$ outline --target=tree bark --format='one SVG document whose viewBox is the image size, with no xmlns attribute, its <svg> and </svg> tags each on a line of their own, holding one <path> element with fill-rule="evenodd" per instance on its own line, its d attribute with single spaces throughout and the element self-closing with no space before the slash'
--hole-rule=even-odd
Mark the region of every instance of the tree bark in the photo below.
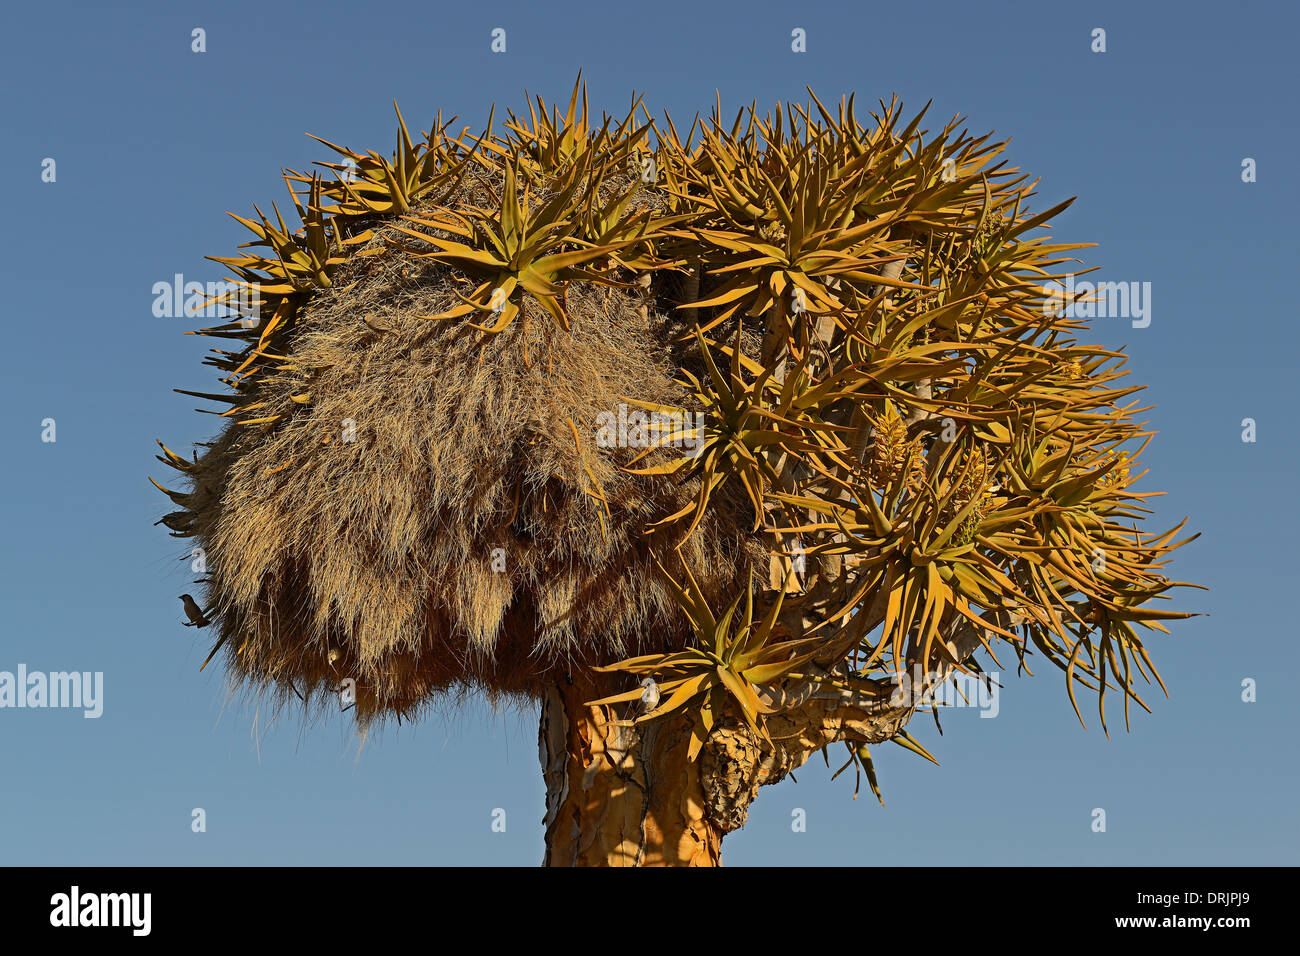
<svg viewBox="0 0 1300 956">
<path fill-rule="evenodd" d="M 627 689 L 588 671 L 567 676 L 549 688 L 542 704 L 539 747 L 546 787 L 546 866 L 720 866 L 722 837 L 746 824 L 749 807 L 761 787 L 777 783 L 819 751 L 835 743 L 876 744 L 896 736 L 913 715 L 923 693 L 940 684 L 980 646 L 980 630 L 962 617 L 948 621 L 944 631 L 947 659 L 930 667 L 927 684 L 902 695 L 892 681 L 854 678 L 844 664 L 811 665 L 824 679 L 793 680 L 780 687 L 759 688 L 759 698 L 771 712 L 765 721 L 769 739 L 762 739 L 734 714 L 721 716 L 694 762 L 688 758 L 691 717 L 672 713 L 635 727 L 629 724 L 639 711 L 639 704 L 589 707 L 587 702 Z M 883 602 L 876 599 L 861 609 L 867 631 L 878 625 Z M 1012 627 L 1024 620 L 1013 610 L 992 615 L 998 626 Z"/>
<path fill-rule="evenodd" d="M 690 723 L 674 714 L 638 727 L 621 726 L 619 720 L 634 717 L 636 704 L 622 706 L 630 712 L 621 715 L 611 706 L 588 707 L 586 703 L 610 693 L 587 674 L 575 673 L 550 686 L 542 703 L 539 747 L 546 789 L 546 866 L 719 866 L 723 831 L 707 818 L 701 763 L 687 759 Z"/>
</svg>

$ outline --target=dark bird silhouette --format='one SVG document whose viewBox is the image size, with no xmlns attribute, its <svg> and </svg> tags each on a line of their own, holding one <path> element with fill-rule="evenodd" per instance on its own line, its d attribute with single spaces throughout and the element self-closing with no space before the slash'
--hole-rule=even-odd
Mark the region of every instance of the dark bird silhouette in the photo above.
<svg viewBox="0 0 1300 956">
<path fill-rule="evenodd" d="M 183 603 L 185 612 L 190 621 L 183 626 L 191 626 L 202 627 L 206 626 L 210 623 L 210 619 L 206 617 L 200 607 L 190 594 L 184 594 L 179 597 Z"/>
<path fill-rule="evenodd" d="M 195 516 L 190 511 L 177 511 L 166 515 L 154 524 L 163 524 L 174 532 L 181 533 L 187 533 L 191 528 Z"/>
</svg>

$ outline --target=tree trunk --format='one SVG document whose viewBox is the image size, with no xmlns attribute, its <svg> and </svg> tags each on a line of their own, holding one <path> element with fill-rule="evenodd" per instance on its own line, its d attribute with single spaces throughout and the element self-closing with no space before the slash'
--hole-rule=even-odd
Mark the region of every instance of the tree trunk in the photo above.
<svg viewBox="0 0 1300 956">
<path fill-rule="evenodd" d="M 616 721 L 635 716 L 637 704 L 589 707 L 585 703 L 613 692 L 580 672 L 551 685 L 542 704 L 539 746 L 547 792 L 545 866 L 718 866 L 723 832 L 707 819 L 699 761 L 688 761 L 689 722 L 671 716 L 640 727 L 621 727 Z"/>
<path fill-rule="evenodd" d="M 749 807 L 761 787 L 777 783 L 816 753 L 835 743 L 876 744 L 895 737 L 915 712 L 918 696 L 900 695 L 893 681 L 853 678 L 850 669 L 839 663 L 835 683 L 803 678 L 783 686 L 757 689 L 767 715 L 768 739 L 761 739 L 734 714 L 720 715 L 696 760 L 689 760 L 690 716 L 671 713 L 639 726 L 624 726 L 640 711 L 638 703 L 590 707 L 586 703 L 628 689 L 598 674 L 580 671 L 549 686 L 542 703 L 538 745 L 546 787 L 545 866 L 719 866 L 722 836 L 745 825 Z M 943 630 L 951 656 L 932 672 L 933 682 L 922 691 L 938 685 L 980 646 L 980 633 L 967 619 L 956 619 Z M 868 632 L 877 625 L 883 612 L 883 594 L 863 608 Z M 1012 627 L 1023 619 L 1012 611 L 997 615 L 999 626 Z M 830 678 L 830 672 L 813 663 L 810 667 Z"/>
</svg>

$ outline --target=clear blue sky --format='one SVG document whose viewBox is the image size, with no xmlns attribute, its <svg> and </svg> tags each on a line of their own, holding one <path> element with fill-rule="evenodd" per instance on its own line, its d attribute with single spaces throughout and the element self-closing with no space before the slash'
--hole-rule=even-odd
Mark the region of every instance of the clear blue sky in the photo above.
<svg viewBox="0 0 1300 956">
<path fill-rule="evenodd" d="M 928 718 L 915 724 L 941 769 L 893 747 L 876 749 L 886 808 L 815 763 L 758 798 L 747 828 L 726 838 L 727 864 L 1160 864 L 1297 863 L 1296 670 L 1296 562 L 1297 203 L 1294 38 L 1300 25 L 1293 4 L 1110 3 L 602 3 L 62 3 L 8 6 L 0 36 L 0 167 L 5 185 L 0 264 L 8 361 L 0 382 L 1 474 L 0 669 L 103 671 L 104 716 L 92 721 L 70 710 L 0 710 L 0 863 L 133 864 L 538 864 L 543 806 L 534 713 L 495 714 L 481 701 L 370 741 L 361 755 L 344 718 L 305 728 L 292 716 L 273 726 L 227 692 L 221 671 L 199 673 L 207 638 L 181 626 L 178 594 L 189 586 L 180 543 L 151 525 L 168 504 L 146 483 L 155 437 L 180 450 L 215 426 L 172 387 L 214 390 L 190 321 L 153 318 L 151 287 L 178 272 L 206 282 L 222 275 L 205 254 L 229 255 L 242 230 L 223 214 L 283 199 L 279 170 L 331 158 L 306 132 L 361 148 L 392 149 L 394 96 L 412 125 L 425 127 L 437 108 L 481 125 L 491 103 L 521 108 L 524 90 L 565 98 L 581 66 L 595 110 L 623 111 L 634 88 L 685 125 L 720 92 L 725 107 L 802 97 L 807 83 L 827 102 L 855 90 L 862 105 L 897 92 L 912 109 L 931 99 L 934 124 L 962 112 L 973 130 L 1013 136 L 1010 160 L 1043 180 L 1038 209 L 1077 194 L 1054 234 L 1101 245 L 1087 254 L 1104 279 L 1152 282 L 1152 325 L 1099 319 L 1094 340 L 1128 347 L 1160 433 L 1145 455 L 1161 526 L 1190 515 L 1204 537 L 1179 554 L 1174 575 L 1213 588 L 1185 593 L 1184 608 L 1209 612 L 1151 643 L 1173 697 L 1136 716 L 1132 733 L 1078 727 L 1055 670 L 1005 682 L 997 720 L 949 711 L 940 739 Z M 492 28 L 507 29 L 507 53 L 489 52 Z M 190 832 L 192 808 L 207 810 L 207 833 Z M 1241 702 L 1242 679 L 1258 680 L 1258 702 Z M 1094 27 L 1107 30 L 1107 53 L 1089 51 Z M 1258 182 L 1241 182 L 1242 158 L 1257 160 Z M 192 28 L 206 29 L 207 53 L 191 53 Z M 807 30 L 807 53 L 790 52 L 793 28 Z M 1107 833 L 1091 832 L 1094 807 L 1107 809 Z M 41 182 L 43 158 L 57 160 L 57 182 Z M 1258 441 L 1241 442 L 1244 417 L 1257 420 Z M 57 420 L 57 442 L 40 441 L 44 418 Z M 807 810 L 807 832 L 791 832 L 793 809 Z M 506 810 L 506 833 L 491 831 L 493 809 Z"/>
</svg>

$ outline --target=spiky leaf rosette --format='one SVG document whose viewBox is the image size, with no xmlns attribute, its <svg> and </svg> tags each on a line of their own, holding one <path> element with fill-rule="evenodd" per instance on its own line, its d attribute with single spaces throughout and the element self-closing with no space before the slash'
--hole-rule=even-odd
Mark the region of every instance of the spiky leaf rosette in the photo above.
<svg viewBox="0 0 1300 956">
<path fill-rule="evenodd" d="M 1138 678 L 1159 680 L 1140 635 L 1184 614 L 1158 605 L 1175 583 L 1161 573 L 1178 532 L 1143 533 L 1137 456 L 1149 438 L 1119 353 L 1075 339 L 1085 327 L 1052 299 L 1078 245 L 1051 243 L 1042 229 L 1066 204 L 1031 214 L 1033 182 L 998 160 L 1005 144 L 966 135 L 954 121 L 932 136 L 891 102 L 862 126 L 850 98 L 833 113 L 820 103 L 694 124 L 685 138 L 637 113 L 595 126 L 577 87 L 564 115 L 539 103 L 495 132 L 450 134 L 441 120 L 417 142 L 402 123 L 393 158 L 332 145 L 349 162 L 324 164 L 334 177 L 286 173 L 302 227 L 291 231 L 280 216 L 242 219 L 265 252 L 224 259 L 261 309 L 202 332 L 241 344 L 210 359 L 230 388 L 223 432 L 196 457 L 160 456 L 190 479 L 167 526 L 205 548 L 207 604 L 234 675 L 306 696 L 354 679 L 361 718 L 407 713 L 450 686 L 529 694 L 574 666 L 660 679 L 667 693 L 639 721 L 674 712 L 695 714 L 694 755 L 724 713 L 770 742 L 768 724 L 812 700 L 846 695 L 877 713 L 897 711 L 895 740 L 915 703 L 897 698 L 899 674 L 944 678 L 1003 647 L 1023 665 L 1037 651 L 1077 682 L 1139 703 Z"/>
</svg>

